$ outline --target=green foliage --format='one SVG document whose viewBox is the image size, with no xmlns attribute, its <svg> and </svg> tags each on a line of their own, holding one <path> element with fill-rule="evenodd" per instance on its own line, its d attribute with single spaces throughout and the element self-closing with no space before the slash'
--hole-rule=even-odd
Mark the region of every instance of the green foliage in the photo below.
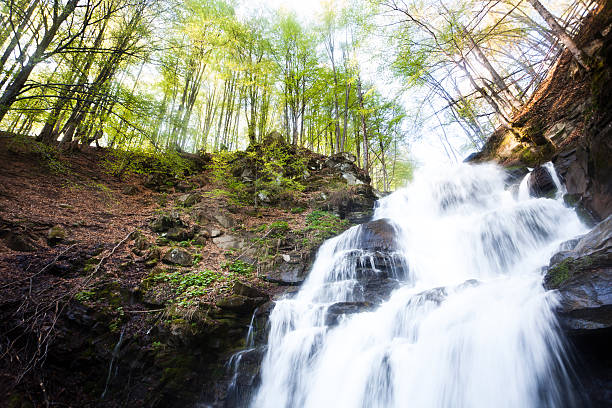
<svg viewBox="0 0 612 408">
<path fill-rule="evenodd" d="M 146 175 L 156 175 L 163 178 L 170 177 L 181 179 L 193 172 L 193 163 L 183 158 L 175 151 L 170 150 L 164 152 L 154 149 L 142 147 L 133 147 L 128 150 L 123 148 L 112 150 L 104 157 L 104 166 L 107 172 L 116 176 L 121 176 L 126 173 Z"/>
<path fill-rule="evenodd" d="M 211 171 L 214 179 L 225 187 L 222 189 L 217 189 L 210 193 L 216 196 L 222 195 L 227 197 L 234 203 L 240 205 L 251 205 L 260 201 L 257 197 L 263 193 L 273 201 L 277 197 L 284 194 L 292 194 L 297 191 L 303 191 L 305 187 L 299 180 L 304 174 L 306 170 L 305 160 L 293 146 L 276 143 L 265 145 L 255 145 L 243 152 L 230 153 L 226 152 L 221 152 L 213 156 Z M 249 170 L 252 181 L 243 181 L 241 176 L 244 170 Z"/>
<path fill-rule="evenodd" d="M 247 276 L 251 274 L 254 270 L 254 266 L 241 260 L 235 260 L 235 261 L 224 263 L 223 268 L 227 270 L 232 274 L 236 274 L 242 276 Z"/>
<path fill-rule="evenodd" d="M 307 224 L 306 231 L 313 231 L 317 237 L 325 239 L 337 235 L 348 226 L 348 221 L 340 219 L 340 217 L 332 213 L 320 210 L 315 210 L 306 216 L 306 222 Z"/>
<path fill-rule="evenodd" d="M 268 225 L 269 232 L 270 231 L 268 235 L 269 236 L 273 238 L 278 238 L 284 236 L 290 229 L 288 223 L 285 221 L 276 221 Z"/>
<path fill-rule="evenodd" d="M 89 301 L 93 299 L 95 295 L 95 291 L 88 291 L 84 290 L 84 291 L 79 292 L 75 295 L 75 299 L 80 302 L 82 302 Z"/>
</svg>

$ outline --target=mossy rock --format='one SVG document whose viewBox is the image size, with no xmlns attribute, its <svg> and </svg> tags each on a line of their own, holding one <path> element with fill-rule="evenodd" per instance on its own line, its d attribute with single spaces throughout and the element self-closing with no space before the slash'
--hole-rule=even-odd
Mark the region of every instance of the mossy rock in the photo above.
<svg viewBox="0 0 612 408">
<path fill-rule="evenodd" d="M 56 244 L 66 239 L 67 235 L 67 233 L 65 229 L 61 226 L 60 225 L 56 225 L 49 229 L 47 236 L 47 238 L 48 242 L 52 245 Z"/>
<path fill-rule="evenodd" d="M 586 256 L 581 258 L 575 258 L 569 257 L 549 268 L 544 279 L 546 289 L 558 289 L 571 279 L 575 275 L 584 271 L 594 265 L 596 260 L 590 256 Z"/>
</svg>

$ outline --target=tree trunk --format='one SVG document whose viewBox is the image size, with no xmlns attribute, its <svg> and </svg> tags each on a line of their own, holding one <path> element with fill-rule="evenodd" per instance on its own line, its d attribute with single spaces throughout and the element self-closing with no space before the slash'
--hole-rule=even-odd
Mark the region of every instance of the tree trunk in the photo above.
<svg viewBox="0 0 612 408">
<path fill-rule="evenodd" d="M 61 25 L 75 9 L 78 0 L 69 0 L 64 7 L 61 14 L 54 18 L 52 24 L 45 33 L 33 54 L 29 57 L 27 62 L 17 74 L 11 83 L 9 84 L 0 98 L 0 123 L 9 110 L 11 106 L 15 101 L 20 92 L 36 65 L 42 60 L 42 56 L 53 40 Z"/>
<path fill-rule="evenodd" d="M 552 14 L 541 4 L 539 0 L 527 0 L 547 23 L 555 35 L 573 55 L 577 61 L 585 70 L 589 71 L 590 69 L 587 63 L 587 59 L 582 51 L 565 31 Z"/>
<path fill-rule="evenodd" d="M 38 0 L 34 0 L 30 5 L 23 15 L 19 17 L 21 22 L 15 31 L 13 37 L 5 50 L 3 54 L 0 58 L 0 71 L 3 69 L 4 65 L 15 48 L 19 42 L 26 26 L 28 24 L 33 12 L 38 4 Z"/>
<path fill-rule="evenodd" d="M 359 103 L 361 111 L 361 118 L 363 137 L 363 168 L 366 173 L 369 173 L 369 161 L 368 142 L 367 127 L 363 97 L 361 81 L 358 73 L 357 80 L 357 91 Z"/>
</svg>

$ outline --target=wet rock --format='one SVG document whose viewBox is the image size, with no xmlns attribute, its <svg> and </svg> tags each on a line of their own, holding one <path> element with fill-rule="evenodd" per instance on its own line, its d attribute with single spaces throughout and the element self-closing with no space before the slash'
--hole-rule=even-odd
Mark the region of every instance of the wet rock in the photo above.
<svg viewBox="0 0 612 408">
<path fill-rule="evenodd" d="M 168 214 L 163 214 L 154 219 L 150 224 L 151 229 L 155 232 L 159 233 L 168 231 L 172 228 L 176 228 L 185 227 L 185 225 L 181 219 L 178 213 L 174 212 Z"/>
<path fill-rule="evenodd" d="M 294 286 L 302 284 L 306 276 L 305 266 L 302 264 L 297 264 L 282 262 L 277 265 L 262 278 L 269 282 L 276 283 L 282 285 Z"/>
<path fill-rule="evenodd" d="M 372 251 L 396 251 L 399 247 L 397 240 L 397 231 L 395 226 L 387 219 L 380 219 L 378 220 L 369 222 L 360 226 L 360 241 L 359 245 L 361 249 Z"/>
<path fill-rule="evenodd" d="M 224 405 L 225 408 L 246 407 L 250 405 L 254 393 L 261 381 L 260 376 L 261 364 L 266 351 L 265 347 L 259 347 L 254 349 L 241 351 L 238 355 L 234 355 L 228 364 L 230 378 L 231 378 Z"/>
<path fill-rule="evenodd" d="M 612 146 L 610 142 L 612 133 L 612 126 L 607 126 L 603 131 L 596 129 L 590 130 L 595 133 L 587 141 L 587 146 L 581 145 L 577 148 L 559 153 L 553 160 L 556 168 L 566 187 L 568 195 L 574 203 L 578 203 L 592 216 L 599 222 L 612 213 L 612 171 L 612 163 L 609 159 L 612 154 Z"/>
<path fill-rule="evenodd" d="M 216 302 L 216 306 L 223 309 L 235 312 L 241 314 L 252 314 L 256 307 L 263 304 L 268 301 L 266 297 L 252 298 L 246 296 L 238 295 L 233 295 L 228 297 L 220 299 Z"/>
<path fill-rule="evenodd" d="M 529 172 L 528 167 L 520 166 L 513 167 L 504 169 L 506 186 L 514 185 L 515 184 L 519 184 L 522 180 Z"/>
<path fill-rule="evenodd" d="M 187 194 L 184 194 L 179 197 L 177 201 L 178 204 L 183 206 L 186 207 L 190 207 L 194 205 L 200 201 L 202 197 L 199 193 L 191 193 Z"/>
<path fill-rule="evenodd" d="M 267 294 L 261 290 L 255 287 L 246 284 L 239 281 L 235 281 L 233 290 L 235 294 L 252 298 L 263 298 L 267 297 Z"/>
<path fill-rule="evenodd" d="M 477 162 L 481 157 L 482 156 L 482 152 L 474 152 L 469 155 L 463 160 L 464 163 Z"/>
<path fill-rule="evenodd" d="M 570 249 L 564 250 L 554 255 L 544 278 L 544 284 L 547 289 L 558 289 L 560 296 L 560 303 L 559 314 L 563 327 L 571 332 L 578 331 L 587 331 L 612 328 L 612 216 L 609 217 L 580 239 L 574 246 L 571 242 L 565 247 Z"/>
<path fill-rule="evenodd" d="M 399 280 L 388 278 L 383 278 L 384 274 L 366 279 L 360 280 L 354 289 L 354 295 L 355 299 L 362 299 L 365 301 L 377 304 L 383 303 L 389 299 L 392 292 L 400 286 Z"/>
<path fill-rule="evenodd" d="M 552 176 L 546 168 L 542 166 L 537 166 L 539 167 L 534 168 L 529 177 L 528 182 L 529 189 L 531 196 L 536 197 L 549 197 L 553 196 L 557 189 Z"/>
<path fill-rule="evenodd" d="M 174 248 L 166 254 L 163 258 L 163 262 L 170 264 L 182 266 L 191 266 L 193 262 L 193 256 L 187 251 L 183 249 L 179 248 Z"/>
<path fill-rule="evenodd" d="M 54 245 L 66 239 L 67 234 L 64 228 L 58 225 L 57 225 L 48 230 L 47 239 L 50 245 Z"/>
<path fill-rule="evenodd" d="M 588 226 L 593 227 L 598 223 L 597 216 L 592 213 L 586 206 L 584 201 L 584 197 L 578 194 L 565 194 L 563 197 L 565 204 L 569 206 L 574 208 L 579 218 L 584 224 Z"/>
<path fill-rule="evenodd" d="M 369 302 L 340 302 L 332 305 L 327 309 L 325 320 L 325 324 L 329 326 L 333 326 L 338 324 L 341 317 L 352 314 L 368 311 L 373 309 L 375 305 Z"/>
</svg>

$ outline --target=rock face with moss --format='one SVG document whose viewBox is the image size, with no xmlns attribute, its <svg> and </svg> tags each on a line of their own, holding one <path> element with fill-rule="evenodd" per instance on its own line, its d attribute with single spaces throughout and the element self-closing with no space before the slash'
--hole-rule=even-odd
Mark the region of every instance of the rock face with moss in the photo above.
<svg viewBox="0 0 612 408">
<path fill-rule="evenodd" d="M 547 289 L 558 289 L 560 296 L 560 315 L 563 326 L 569 331 L 578 331 L 608 329 L 612 327 L 612 215 L 598 225 L 591 231 L 579 239 L 566 243 L 562 251 L 554 255 L 545 277 L 545 285 Z"/>
<path fill-rule="evenodd" d="M 573 345 L 573 349 L 580 359 L 577 374 L 590 398 L 592 406 L 608 407 L 612 393 L 612 361 L 610 357 L 610 346 L 612 339 L 612 215 L 587 234 L 562 244 L 559 252 L 552 257 L 545 276 L 545 288 L 557 290 L 559 301 L 558 316 L 562 327 L 568 334 Z"/>
</svg>

